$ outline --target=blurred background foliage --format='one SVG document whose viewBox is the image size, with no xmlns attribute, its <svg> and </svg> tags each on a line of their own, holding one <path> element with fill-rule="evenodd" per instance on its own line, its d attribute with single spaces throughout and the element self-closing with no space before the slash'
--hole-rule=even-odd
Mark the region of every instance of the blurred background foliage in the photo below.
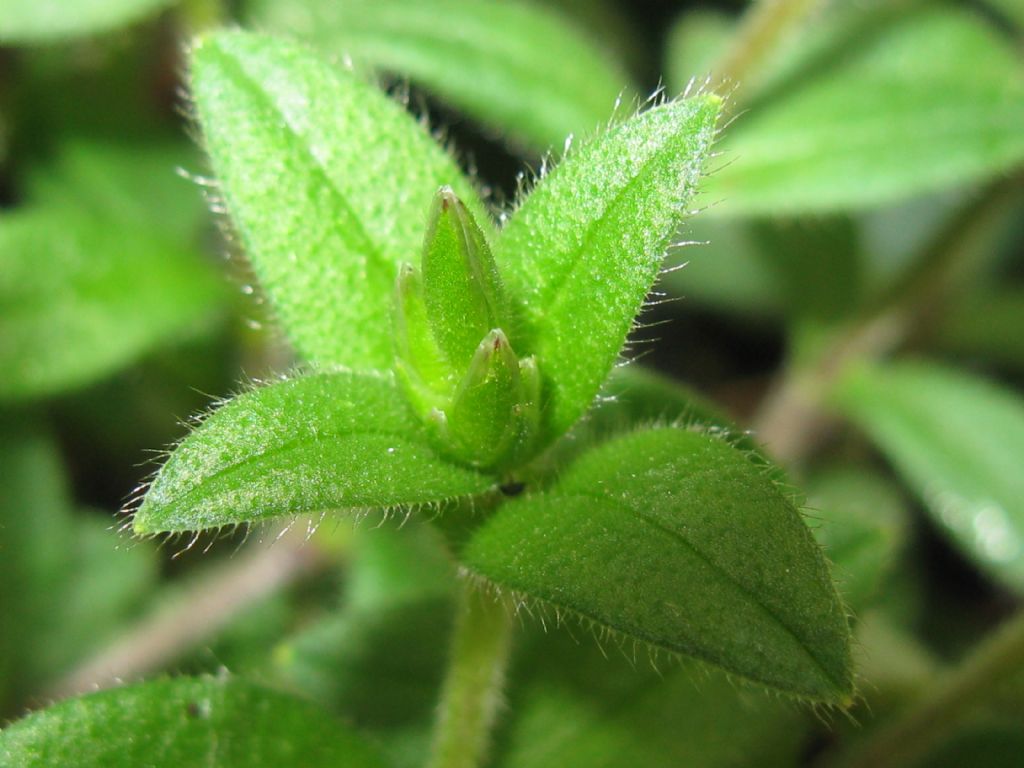
<svg viewBox="0 0 1024 768">
<path fill-rule="evenodd" d="M 622 407 L 652 419 L 674 409 L 750 427 L 806 493 L 809 521 L 825 547 L 858 628 L 862 700 L 849 722 L 815 715 L 691 662 L 634 659 L 631 649 L 605 648 L 569 628 L 529 629 L 519 643 L 494 764 L 506 766 L 707 766 L 808 764 L 862 738 L 923 695 L 1020 605 L 1024 589 L 1024 196 L 1024 4 L 1019 0 L 809 2 L 766 47 L 749 33 L 755 9 L 742 2 L 402 0 L 3 0 L 0 4 L 0 715 L 4 720 L 118 677 L 228 669 L 311 697 L 376 740 L 396 766 L 420 764 L 452 623 L 453 571 L 433 530 L 414 521 L 401 528 L 326 521 L 304 547 L 261 547 L 260 532 L 166 542 L 134 541 L 119 532 L 123 509 L 190 416 L 245 385 L 293 365 L 229 232 L 194 136 L 181 84 L 183 47 L 193 33 L 222 22 L 295 36 L 376 78 L 445 136 L 502 214 L 522 185 L 575 142 L 659 92 L 668 96 L 726 81 L 731 113 L 699 207 L 680 234 L 657 296 L 638 329 L 634 364 L 610 385 Z M 1018 765 L 1024 744 L 1024 671 L 990 684 L 920 760 L 926 765 Z M 614 429 L 618 411 L 609 407 L 580 429 Z M 685 382 L 686 392 L 638 366 Z"/>
</svg>

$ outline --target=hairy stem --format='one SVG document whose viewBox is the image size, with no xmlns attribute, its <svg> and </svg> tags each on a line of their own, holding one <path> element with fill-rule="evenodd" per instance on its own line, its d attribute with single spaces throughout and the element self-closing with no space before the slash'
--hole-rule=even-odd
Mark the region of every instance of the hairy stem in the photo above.
<svg viewBox="0 0 1024 768">
<path fill-rule="evenodd" d="M 326 564 L 326 557 L 307 538 L 306 529 L 296 527 L 269 544 L 252 544 L 236 558 L 203 574 L 183 592 L 119 636 L 115 642 L 84 662 L 44 692 L 46 698 L 57 699 L 113 686 L 122 681 L 137 678 L 161 668 L 224 627 L 249 606 Z"/>
<path fill-rule="evenodd" d="M 715 80 L 714 85 L 736 86 L 741 84 L 763 64 L 769 55 L 779 47 L 795 29 L 799 27 L 816 8 L 822 0 L 760 0 L 745 14 L 731 43 L 712 70 Z"/>
<path fill-rule="evenodd" d="M 467 581 L 463 584 L 451 655 L 435 729 L 433 749 L 428 768 L 477 768 L 485 758 L 490 742 L 490 734 L 500 705 L 511 642 L 511 615 L 504 601 Z"/>
<path fill-rule="evenodd" d="M 980 643 L 962 663 L 933 686 L 925 696 L 891 724 L 883 727 L 845 758 L 835 763 L 845 768 L 894 768 L 912 764 L 922 757 L 993 691 L 1002 680 L 1024 668 L 1024 612 L 1020 612 Z"/>
</svg>

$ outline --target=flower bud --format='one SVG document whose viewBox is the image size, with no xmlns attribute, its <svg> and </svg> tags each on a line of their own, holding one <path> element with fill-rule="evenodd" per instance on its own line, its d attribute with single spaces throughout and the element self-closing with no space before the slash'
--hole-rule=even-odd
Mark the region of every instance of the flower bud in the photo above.
<svg viewBox="0 0 1024 768">
<path fill-rule="evenodd" d="M 510 313 L 499 275 L 485 237 L 468 210 L 447 186 L 438 191 L 431 209 L 424 245 L 421 271 L 404 264 L 397 277 L 395 321 L 397 375 L 412 406 L 442 451 L 461 461 L 484 468 L 499 469 L 526 457 L 536 434 L 539 420 L 540 378 L 534 358 L 518 359 L 502 327 L 509 327 Z"/>
</svg>

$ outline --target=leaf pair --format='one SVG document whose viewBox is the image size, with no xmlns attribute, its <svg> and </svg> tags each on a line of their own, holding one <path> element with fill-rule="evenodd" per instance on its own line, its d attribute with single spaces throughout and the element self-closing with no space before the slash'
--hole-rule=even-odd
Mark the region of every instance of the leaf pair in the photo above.
<svg viewBox="0 0 1024 768">
<path fill-rule="evenodd" d="M 239 33 L 222 33 L 199 42 L 193 57 L 193 95 L 223 195 L 266 293 L 301 352 L 324 371 L 255 390 L 225 405 L 178 447 L 156 479 L 134 520 L 137 532 L 177 531 L 252 521 L 274 515 L 428 505 L 489 493 L 504 475 L 565 434 L 588 409 L 614 364 L 700 176 L 720 102 L 711 95 L 655 106 L 581 145 L 540 181 L 498 233 L 469 182 L 420 125 L 373 88 L 292 43 Z M 582 455 L 554 487 L 501 506 L 456 552 L 469 572 L 614 631 L 668 650 L 696 655 L 771 685 L 815 700 L 844 701 L 851 689 L 847 622 L 823 559 L 791 502 L 759 464 L 720 438 L 671 426 L 635 431 Z M 503 434 L 503 413 L 529 419 L 535 438 L 528 451 L 482 453 Z M 423 247 L 421 270 L 401 267 Z M 455 416 L 479 418 L 471 430 Z M 396 276 L 401 308 L 392 309 Z M 389 331 L 396 311 L 397 343 Z M 390 372 L 397 352 L 399 381 Z"/>
</svg>

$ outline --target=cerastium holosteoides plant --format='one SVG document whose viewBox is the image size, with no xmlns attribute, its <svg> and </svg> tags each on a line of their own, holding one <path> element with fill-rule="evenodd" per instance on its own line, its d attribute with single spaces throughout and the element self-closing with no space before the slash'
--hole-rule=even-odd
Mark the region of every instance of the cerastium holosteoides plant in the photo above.
<svg viewBox="0 0 1024 768">
<path fill-rule="evenodd" d="M 258 522 L 277 516 L 357 513 L 369 509 L 423 512 L 444 530 L 464 578 L 464 595 L 435 743 L 435 765 L 472 765 L 485 746 L 507 652 L 508 606 L 517 604 L 581 623 L 616 639 L 701 658 L 745 678 L 813 702 L 845 705 L 853 693 L 848 620 L 822 555 L 793 501 L 760 457 L 716 430 L 671 413 L 603 435 L 578 426 L 614 368 L 702 174 L 715 134 L 721 99 L 709 93 L 657 103 L 581 142 L 527 192 L 498 228 L 473 185 L 426 131 L 382 93 L 294 43 L 229 31 L 198 41 L 192 53 L 192 92 L 199 125 L 233 225 L 280 322 L 309 367 L 285 380 L 246 392 L 220 407 L 172 452 L 133 517 L 138 534 L 175 533 Z"/>
</svg>

